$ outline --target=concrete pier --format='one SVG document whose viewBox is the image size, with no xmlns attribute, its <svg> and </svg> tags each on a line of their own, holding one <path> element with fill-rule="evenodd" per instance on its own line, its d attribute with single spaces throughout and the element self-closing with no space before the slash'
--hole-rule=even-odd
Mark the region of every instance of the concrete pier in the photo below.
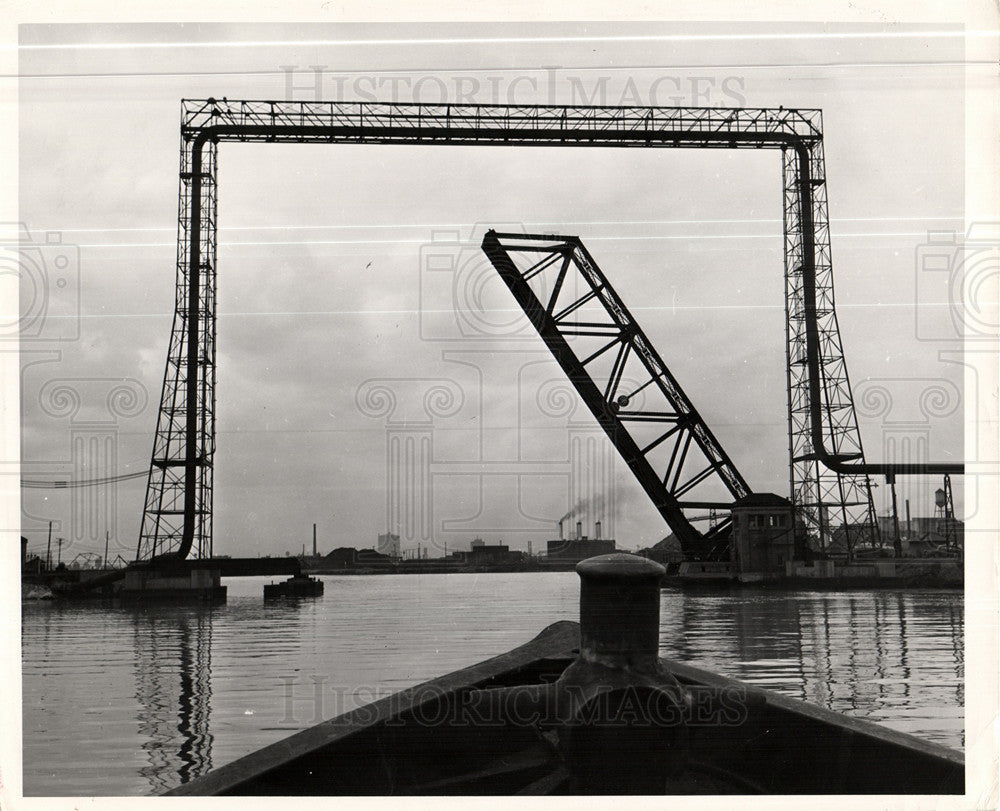
<svg viewBox="0 0 1000 811">
<path fill-rule="evenodd" d="M 124 601 L 170 601 L 225 602 L 226 598 L 227 588 L 221 584 L 221 571 L 217 569 L 185 567 L 176 570 L 162 569 L 138 569 L 126 571 L 120 591 L 115 595 Z"/>
</svg>

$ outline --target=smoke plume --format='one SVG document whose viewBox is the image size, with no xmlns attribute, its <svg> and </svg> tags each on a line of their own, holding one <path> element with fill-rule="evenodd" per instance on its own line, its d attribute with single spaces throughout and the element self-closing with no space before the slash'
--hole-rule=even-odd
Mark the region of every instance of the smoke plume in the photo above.
<svg viewBox="0 0 1000 811">
<path fill-rule="evenodd" d="M 558 520 L 565 521 L 572 518 L 588 516 L 593 518 L 593 520 L 602 520 L 605 507 L 605 498 L 603 494 L 597 494 L 591 497 L 580 499 L 572 506 L 568 512 Z"/>
</svg>

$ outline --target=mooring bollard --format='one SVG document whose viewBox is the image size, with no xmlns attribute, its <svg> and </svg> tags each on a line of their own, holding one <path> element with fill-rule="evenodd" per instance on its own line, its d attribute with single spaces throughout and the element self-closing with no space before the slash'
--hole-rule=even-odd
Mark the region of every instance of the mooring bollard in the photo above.
<svg viewBox="0 0 1000 811">
<path fill-rule="evenodd" d="M 644 670 L 655 669 L 658 665 L 660 603 L 659 581 L 666 570 L 653 561 L 633 555 L 618 553 L 591 558 L 580 562 L 576 568 L 580 578 L 580 601 L 581 657 L 587 660 L 627 669 Z"/>
<path fill-rule="evenodd" d="M 667 778 L 683 769 L 687 744 L 686 721 L 689 703 L 685 689 L 659 664 L 659 633 L 660 579 L 665 569 L 653 561 L 622 553 L 589 558 L 576 566 L 581 582 L 580 613 L 581 639 L 580 655 L 556 683 L 562 727 L 559 732 L 560 748 L 579 793 L 661 793 Z"/>
<path fill-rule="evenodd" d="M 617 553 L 583 560 L 576 568 L 580 578 L 580 653 L 554 684 L 476 690 L 467 697 L 481 715 L 487 711 L 509 718 L 535 718 L 540 727 L 556 732 L 558 751 L 572 778 L 572 793 L 661 794 L 668 779 L 684 769 L 688 739 L 686 722 L 690 714 L 689 694 L 659 662 L 660 579 L 665 570 L 659 564 L 634 555 Z"/>
</svg>

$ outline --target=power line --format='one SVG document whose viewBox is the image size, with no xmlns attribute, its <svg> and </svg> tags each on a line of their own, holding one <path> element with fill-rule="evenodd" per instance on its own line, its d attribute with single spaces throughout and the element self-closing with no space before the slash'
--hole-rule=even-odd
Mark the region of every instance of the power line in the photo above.
<svg viewBox="0 0 1000 811">
<path fill-rule="evenodd" d="M 22 488 L 47 489 L 69 489 L 85 487 L 101 486 L 118 482 L 148 476 L 148 470 L 141 471 L 114 476 L 82 480 L 21 480 Z"/>
</svg>

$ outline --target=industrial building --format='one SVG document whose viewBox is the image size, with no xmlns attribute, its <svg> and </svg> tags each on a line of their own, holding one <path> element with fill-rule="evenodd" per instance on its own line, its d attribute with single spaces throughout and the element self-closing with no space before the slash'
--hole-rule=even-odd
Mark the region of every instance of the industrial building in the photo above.
<svg viewBox="0 0 1000 811">
<path fill-rule="evenodd" d="M 499 566 L 508 566 L 524 562 L 524 554 L 520 552 L 511 552 L 507 544 L 488 544 L 481 538 L 477 537 L 471 541 L 469 551 L 455 551 L 452 556 L 461 560 L 464 564 L 476 567 Z"/>
<path fill-rule="evenodd" d="M 615 539 L 601 539 L 602 525 L 601 521 L 595 522 L 595 538 L 590 538 L 583 534 L 582 522 L 577 522 L 575 538 L 564 538 L 563 522 L 559 521 L 559 539 L 547 541 L 547 550 L 546 561 L 550 563 L 573 564 L 588 558 L 600 555 L 614 553 L 616 545 Z"/>
<path fill-rule="evenodd" d="M 322 558 L 321 564 L 324 568 L 345 569 L 361 567 L 372 568 L 390 568 L 394 559 L 388 555 L 372 549 L 358 549 L 351 547 L 340 547 L 333 550 Z"/>
<path fill-rule="evenodd" d="M 508 545 L 501 544 L 489 545 L 480 541 L 479 543 L 473 542 L 471 549 L 466 559 L 469 564 L 475 566 L 505 564 L 511 562 L 511 554 Z"/>
<path fill-rule="evenodd" d="M 381 554 L 393 558 L 400 558 L 400 535 L 388 533 L 378 535 L 377 551 Z"/>
</svg>

